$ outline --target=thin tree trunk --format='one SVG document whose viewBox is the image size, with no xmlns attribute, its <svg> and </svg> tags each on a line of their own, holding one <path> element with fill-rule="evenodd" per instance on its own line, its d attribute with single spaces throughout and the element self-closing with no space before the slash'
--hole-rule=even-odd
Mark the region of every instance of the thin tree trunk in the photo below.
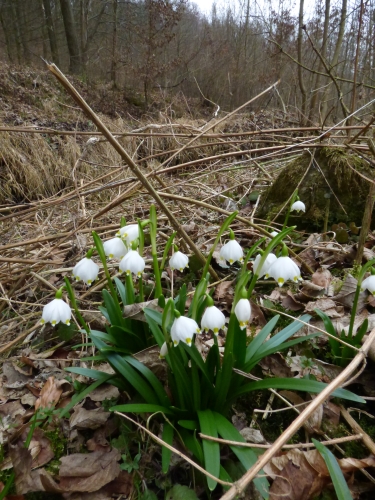
<svg viewBox="0 0 375 500">
<path fill-rule="evenodd" d="M 300 0 L 299 15 L 298 38 L 297 43 L 298 41 L 298 63 L 299 61 L 298 70 L 298 81 L 302 99 L 301 108 L 301 125 L 303 126 L 306 121 L 306 107 L 307 95 L 305 86 L 303 78 L 302 67 L 302 42 L 304 25 L 303 24 L 304 0 Z"/>
<path fill-rule="evenodd" d="M 112 45 L 111 68 L 110 75 L 111 73 L 111 80 L 113 88 L 117 88 L 117 35 L 118 13 L 118 0 L 113 0 L 113 22 Z"/>
<path fill-rule="evenodd" d="M 347 0 L 342 0 L 341 14 L 340 19 L 339 30 L 335 48 L 334 54 L 330 64 L 330 67 L 334 69 L 337 64 L 340 52 L 345 31 L 346 20 L 347 12 Z M 327 91 L 329 87 L 326 87 L 321 99 L 322 103 L 321 111 L 322 121 L 324 123 L 327 110 Z"/>
<path fill-rule="evenodd" d="M 326 59 L 327 44 L 328 32 L 329 28 L 330 6 L 330 0 L 326 0 L 325 5 L 324 25 L 321 52 L 322 58 Z M 317 73 L 314 87 L 314 91 L 313 96 L 311 100 L 310 108 L 309 121 L 312 122 L 316 116 L 316 108 L 318 101 L 318 97 L 320 94 L 319 88 L 321 83 L 321 75 Z M 323 72 L 323 64 L 321 60 L 319 59 L 318 72 Z"/>
<path fill-rule="evenodd" d="M 15 9 L 16 15 L 18 22 L 18 31 L 19 37 L 23 51 L 24 60 L 26 64 L 30 64 L 31 60 L 31 54 L 26 34 L 27 34 L 25 17 L 23 0 L 15 0 Z M 19 29 L 19 24 L 21 24 L 21 29 Z M 23 7 L 21 9 L 21 2 Z"/>
<path fill-rule="evenodd" d="M 50 0 L 42 0 L 42 5 L 45 18 L 45 23 L 46 23 L 49 41 L 51 52 L 52 59 L 55 64 L 59 66 L 59 61 L 58 46 L 57 42 L 55 29 L 53 21 L 52 12 L 51 7 Z"/>
<path fill-rule="evenodd" d="M 76 27 L 74 21 L 73 13 L 71 4 L 69 0 L 60 0 L 60 4 L 64 25 L 70 60 L 69 68 L 69 72 L 76 74 L 80 74 L 81 70 L 81 61 L 79 45 Z"/>
<path fill-rule="evenodd" d="M 6 22 L 3 13 L 3 5 L 0 9 L 0 23 L 2 27 L 4 34 L 8 58 L 10 63 L 13 63 L 13 57 L 11 48 L 11 44 L 9 36 Z"/>
</svg>

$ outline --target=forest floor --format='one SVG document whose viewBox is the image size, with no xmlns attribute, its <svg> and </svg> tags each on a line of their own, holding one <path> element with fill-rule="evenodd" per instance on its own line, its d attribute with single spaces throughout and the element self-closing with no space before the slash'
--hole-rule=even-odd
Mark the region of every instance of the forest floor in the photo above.
<svg viewBox="0 0 375 500">
<path fill-rule="evenodd" d="M 162 289 L 166 298 L 186 286 L 189 305 L 204 268 L 196 253 L 208 255 L 222 223 L 234 210 L 239 212 L 231 227 L 245 253 L 270 230 L 281 230 L 296 185 L 307 212 L 291 216 L 290 220 L 296 227 L 285 240 L 304 280 L 279 287 L 274 279 L 259 279 L 251 297 L 252 313 L 246 333 L 249 344 L 276 315 L 281 315 L 273 335 L 304 315 L 305 323 L 291 339 L 300 342 L 262 358 L 250 375 L 256 379 L 306 379 L 331 384 L 354 358 L 361 361 L 349 376 L 350 385 L 340 384 L 367 402 L 330 398 L 318 405 L 281 448 L 272 445 L 316 398 L 312 393 L 286 389 L 259 389 L 238 398 L 229 411 L 229 420 L 258 454 L 274 448 L 274 453 L 263 470 L 270 484 L 269 498 L 320 499 L 346 498 L 335 490 L 331 469 L 311 444 L 314 437 L 327 444 L 335 456 L 353 498 L 373 498 L 375 486 L 375 344 L 371 344 L 362 359 L 361 343 L 372 337 L 375 326 L 375 297 L 366 290 L 355 296 L 362 266 L 374 259 L 375 237 L 363 194 L 374 179 L 365 169 L 375 166 L 370 139 L 373 129 L 361 121 L 350 131 L 341 124 L 331 130 L 299 127 L 297 118 L 272 109 L 268 94 L 238 112 L 215 114 L 216 107 L 203 107 L 198 100 L 157 95 L 151 109 L 146 112 L 138 105 L 141 98 L 101 85 L 91 86 L 75 79 L 70 81 L 129 156 L 128 163 L 48 70 L 44 72 L 4 66 L 0 73 L 0 354 L 3 362 L 0 383 L 0 484 L 9 486 L 5 499 L 59 498 L 101 500 L 113 498 L 189 500 L 223 497 L 229 486 L 224 484 L 209 489 L 201 472 L 195 472 L 185 457 L 198 461 L 175 435 L 169 469 L 165 472 L 160 444 L 154 440 L 163 436 L 162 421 L 142 412 L 126 420 L 109 409 L 132 400 L 133 395 L 107 383 L 92 387 L 93 379 L 65 369 L 78 368 L 114 373 L 105 355 L 101 358 L 82 330 L 75 314 L 70 325 L 40 325 L 43 310 L 93 244 L 93 230 L 105 241 L 115 236 L 123 216 L 130 225 L 149 218 L 150 205 L 156 201 L 148 184 L 139 182 L 139 171 L 166 205 L 158 208 L 157 253 L 161 259 L 167 240 L 175 229 L 170 213 L 181 228 L 174 242 L 190 256 L 189 268 L 181 273 L 166 267 L 162 274 Z M 105 332 L 110 324 L 101 309 L 106 281 L 101 264 L 98 281 L 89 287 L 79 281 L 73 286 L 79 310 L 91 330 Z M 240 266 L 220 267 L 219 250 L 228 237 L 226 232 L 213 255 L 213 300 L 227 318 L 231 313 Z M 159 348 L 152 345 L 134 354 L 170 391 L 165 360 L 159 359 Z M 221 446 L 221 462 L 229 482 L 240 480 L 246 470 L 227 443 Z M 329 318 L 336 338 L 349 342 L 348 330 L 357 338 L 344 361 L 325 333 L 327 326 L 314 310 L 319 309 Z M 155 284 L 149 235 L 145 229 L 144 303 L 152 301 Z M 331 189 L 330 206 L 309 195 L 317 181 L 307 175 L 314 159 L 319 165 L 313 168 Z M 213 343 L 210 335 L 202 334 L 195 340 L 204 359 Z M 262 498 L 253 482 L 239 493 L 241 498 Z M 141 308 L 124 310 L 125 317 L 144 321 Z M 107 266 L 112 277 L 120 277 L 117 261 L 111 260 Z M 225 332 L 216 337 L 221 354 L 225 350 Z M 279 199 L 269 199 L 271 186 L 278 186 Z M 342 214 L 330 218 L 337 206 L 342 206 Z M 342 188 L 349 177 L 350 190 Z M 348 133 L 355 137 L 348 147 Z M 358 245 L 364 244 L 358 261 Z M 195 244 L 195 251 L 183 234 Z M 302 339 L 315 332 L 315 338 Z M 302 173 L 298 170 L 309 159 Z"/>
</svg>

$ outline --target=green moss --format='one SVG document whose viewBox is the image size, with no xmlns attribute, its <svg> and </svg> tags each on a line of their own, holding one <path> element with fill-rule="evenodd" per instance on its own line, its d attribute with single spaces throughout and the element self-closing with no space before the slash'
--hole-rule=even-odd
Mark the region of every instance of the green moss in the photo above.
<svg viewBox="0 0 375 500">
<path fill-rule="evenodd" d="M 298 186 L 299 196 L 306 206 L 306 213 L 301 215 L 291 214 L 289 221 L 290 225 L 296 224 L 299 228 L 322 229 L 329 201 L 328 224 L 340 222 L 353 222 L 357 225 L 361 225 L 365 205 L 369 187 L 368 181 L 356 173 L 356 171 L 372 179 L 374 176 L 372 171 L 365 161 L 353 154 L 349 154 L 345 149 L 324 147 L 316 150 L 313 162 L 310 153 L 306 152 L 302 154 L 282 170 L 275 182 L 262 194 L 261 201 L 257 214 L 258 218 L 273 220 L 281 210 L 281 215 L 276 218 L 277 222 L 283 223 L 286 211 L 284 205 Z"/>
</svg>

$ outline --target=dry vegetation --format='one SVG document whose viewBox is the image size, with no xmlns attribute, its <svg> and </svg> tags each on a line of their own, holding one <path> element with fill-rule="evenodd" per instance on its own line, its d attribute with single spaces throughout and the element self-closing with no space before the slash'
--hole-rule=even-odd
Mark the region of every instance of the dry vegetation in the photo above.
<svg viewBox="0 0 375 500">
<path fill-rule="evenodd" d="M 2 110 L 0 114 L 0 301 L 1 323 L 0 354 L 18 366 L 21 359 L 66 357 L 70 340 L 59 339 L 52 328 L 39 326 L 42 308 L 54 295 L 74 266 L 92 244 L 91 233 L 94 229 L 104 240 L 113 236 L 123 215 L 129 224 L 147 216 L 152 197 L 137 181 L 129 167 L 48 73 L 26 72 L 7 68 L 2 71 Z M 87 91 L 79 81 L 72 81 L 149 180 L 188 234 L 203 253 L 207 251 L 225 215 L 239 208 L 239 216 L 233 227 L 241 243 L 249 248 L 268 226 L 270 220 L 256 219 L 259 196 L 285 168 L 303 159 L 303 155 L 323 147 L 338 148 L 346 155 L 374 165 L 367 136 L 361 134 L 367 123 L 361 123 L 350 129 L 341 124 L 324 136 L 326 129 L 302 129 L 280 112 L 261 108 L 268 100 L 260 98 L 255 111 L 249 113 L 245 109 L 218 123 L 226 115 L 212 116 L 198 115 L 198 105 L 191 100 L 183 117 L 176 120 L 168 108 L 154 116 L 134 116 L 134 109 L 124 104 L 120 94 L 115 116 L 105 115 L 106 107 L 114 108 L 116 93 L 111 91 L 103 101 L 100 89 Z M 342 246 L 333 241 L 330 248 L 321 249 L 328 242 L 306 243 L 304 220 L 295 252 L 303 246 L 302 269 L 308 279 L 324 259 L 335 258 L 339 266 L 353 266 L 354 245 Z M 76 288 L 83 314 L 93 328 L 101 328 L 103 320 L 96 307 L 101 301 L 103 279 L 90 289 L 78 284 Z M 62 377 L 64 364 L 52 361 L 53 371 L 46 366 L 38 371 L 36 396 L 44 379 L 52 372 L 58 378 Z M 160 252 L 172 229 L 167 217 L 160 212 Z M 0 391 L 0 399 L 5 403 L 15 394 L 3 381 Z M 371 259 L 373 239 L 370 235 L 363 260 Z M 193 284 L 200 269 L 192 264 L 188 280 Z M 223 299 L 230 302 L 230 293 L 223 286 Z M 215 268 L 220 280 L 226 277 L 219 268 Z M 259 310 L 258 325 L 267 309 Z M 56 344 L 67 347 L 66 352 L 57 349 Z M 74 343 L 80 335 L 74 332 Z M 359 227 L 362 220 L 354 220 Z M 288 301 L 288 312 L 293 308 Z M 355 465 L 352 470 L 366 465 Z"/>
</svg>

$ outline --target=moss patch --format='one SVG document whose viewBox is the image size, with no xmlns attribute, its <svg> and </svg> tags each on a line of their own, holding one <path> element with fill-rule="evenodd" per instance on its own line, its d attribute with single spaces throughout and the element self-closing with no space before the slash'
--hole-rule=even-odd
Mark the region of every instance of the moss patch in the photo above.
<svg viewBox="0 0 375 500">
<path fill-rule="evenodd" d="M 303 178 L 299 190 L 299 196 L 306 206 L 306 213 L 299 215 L 290 214 L 289 223 L 295 225 L 300 229 L 322 229 L 328 202 L 329 204 L 329 214 L 328 221 L 329 225 L 341 222 L 361 224 L 369 187 L 369 183 L 357 173 L 362 174 L 371 179 L 375 178 L 371 168 L 359 157 L 340 148 L 323 147 L 316 150 L 313 161 L 310 153 L 306 152 L 297 158 L 282 171 L 273 184 L 262 196 L 261 203 L 257 213 L 257 217 L 268 220 L 273 220 Z M 286 209 L 275 220 L 282 223 L 285 217 Z"/>
</svg>

